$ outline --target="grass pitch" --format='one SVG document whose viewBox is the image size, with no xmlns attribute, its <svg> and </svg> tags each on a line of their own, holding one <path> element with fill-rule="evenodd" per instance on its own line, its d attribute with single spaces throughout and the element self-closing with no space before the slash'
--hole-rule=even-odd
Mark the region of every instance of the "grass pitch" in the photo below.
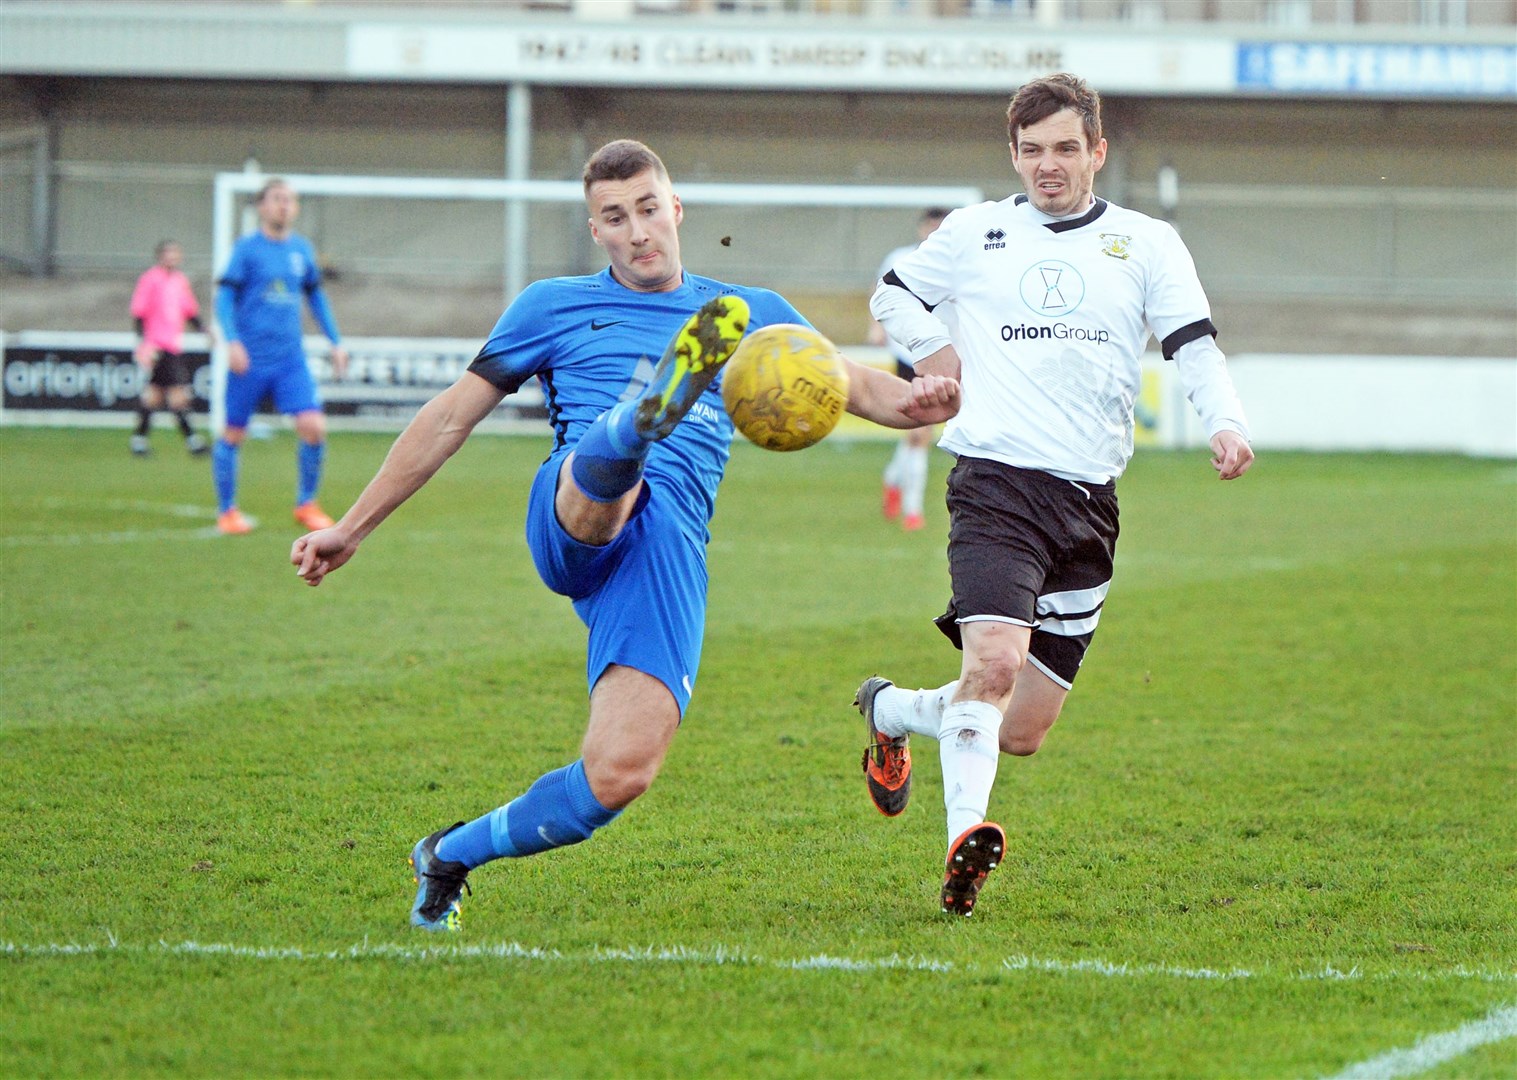
<svg viewBox="0 0 1517 1080">
<path fill-rule="evenodd" d="M 958 658 L 930 624 L 947 595 L 939 454 L 925 532 L 904 535 L 878 519 L 878 478 L 889 444 L 832 442 L 793 456 L 737 446 L 714 526 L 710 617 L 700 686 L 654 791 L 587 845 L 476 871 L 461 936 L 442 940 L 410 931 L 408 849 L 420 834 L 495 806 L 576 754 L 584 718 L 583 631 L 566 603 L 538 584 L 520 535 L 525 486 L 545 441 L 478 437 L 321 589 L 307 589 L 287 563 L 295 451 L 288 435 L 246 448 L 243 508 L 263 521 L 251 537 L 213 538 L 209 471 L 160 430 L 152 459 L 130 459 L 122 432 L 0 431 L 0 823 L 10 843 L 0 876 L 0 1075 L 247 1075 L 1305 1077 L 1340 1074 L 1507 1077 L 1517 1072 L 1517 467 L 1445 457 L 1265 455 L 1244 481 L 1216 483 L 1203 454 L 1141 453 L 1120 486 L 1124 517 L 1116 583 L 1085 672 L 1040 755 L 1003 760 L 990 814 L 1007 827 L 1012 849 L 970 921 L 935 913 L 944 837 L 936 753 L 919 745 L 916 796 L 901 819 L 876 815 L 858 772 L 863 727 L 849 700 L 866 674 L 933 686 L 956 674 Z M 340 512 L 378 465 L 389 438 L 334 437 L 324 502 Z"/>
</svg>

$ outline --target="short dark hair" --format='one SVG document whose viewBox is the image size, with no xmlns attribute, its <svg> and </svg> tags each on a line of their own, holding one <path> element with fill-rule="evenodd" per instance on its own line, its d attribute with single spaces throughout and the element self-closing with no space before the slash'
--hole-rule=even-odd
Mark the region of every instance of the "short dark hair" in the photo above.
<svg viewBox="0 0 1517 1080">
<path fill-rule="evenodd" d="M 934 206 L 924 209 L 919 217 L 919 224 L 934 223 L 941 223 L 951 211 L 947 208 Z"/>
<path fill-rule="evenodd" d="M 1013 96 L 1007 110 L 1007 131 L 1009 141 L 1015 144 L 1019 130 L 1036 124 L 1065 109 L 1072 109 L 1080 115 L 1088 144 L 1093 149 L 1103 136 L 1099 94 L 1079 77 L 1065 71 L 1030 81 L 1019 88 Z"/>
<path fill-rule="evenodd" d="M 663 162 L 655 152 L 639 141 L 628 139 L 619 139 L 606 144 L 592 154 L 585 164 L 582 176 L 583 185 L 587 194 L 593 182 L 610 180 L 626 180 L 650 170 L 661 180 L 668 182 L 669 176 Z"/>
<path fill-rule="evenodd" d="M 154 255 L 155 259 L 161 259 L 165 251 L 171 247 L 182 247 L 178 240 L 171 239 L 163 239 L 158 242 L 154 249 Z"/>
</svg>

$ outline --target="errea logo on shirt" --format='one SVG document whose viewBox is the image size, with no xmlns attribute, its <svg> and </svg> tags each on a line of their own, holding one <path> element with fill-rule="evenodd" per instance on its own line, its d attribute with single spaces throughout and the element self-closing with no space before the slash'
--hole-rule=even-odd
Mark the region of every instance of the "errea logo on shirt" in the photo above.
<svg viewBox="0 0 1517 1080">
<path fill-rule="evenodd" d="M 1028 309 L 1041 316 L 1060 316 L 1074 311 L 1084 301 L 1085 285 L 1082 276 L 1072 264 L 1058 260 L 1045 260 L 1036 263 L 1024 272 L 1019 287 L 1021 299 Z"/>
<path fill-rule="evenodd" d="M 984 250 L 996 250 L 1003 249 L 1007 246 L 1004 240 L 1005 232 L 998 228 L 992 228 L 984 234 L 986 242 L 984 246 Z"/>
</svg>

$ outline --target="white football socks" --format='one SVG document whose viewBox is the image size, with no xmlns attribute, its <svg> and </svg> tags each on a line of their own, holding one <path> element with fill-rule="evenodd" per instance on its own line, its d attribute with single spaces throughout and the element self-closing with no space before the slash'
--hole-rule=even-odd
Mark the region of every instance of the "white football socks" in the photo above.
<svg viewBox="0 0 1517 1080">
<path fill-rule="evenodd" d="M 905 455 L 908 448 L 903 440 L 897 442 L 895 448 L 883 474 L 883 482 L 886 487 L 900 488 L 903 484 L 905 465 Z"/>
<path fill-rule="evenodd" d="M 995 705 L 972 700 L 950 704 L 943 713 L 939 737 L 949 844 L 966 830 L 984 821 L 997 769 L 999 754 L 999 734 L 1003 715 Z"/>
<path fill-rule="evenodd" d="M 941 727 L 943 715 L 958 685 L 957 680 L 942 687 L 931 689 L 910 690 L 893 686 L 880 690 L 874 699 L 873 718 L 877 729 L 893 738 L 908 734 L 916 734 L 936 738 Z"/>
<path fill-rule="evenodd" d="M 902 513 L 908 516 L 919 516 L 923 515 L 925 491 L 929 467 L 929 447 L 908 447 L 903 441 L 902 446 L 903 455 L 901 469 Z"/>
</svg>

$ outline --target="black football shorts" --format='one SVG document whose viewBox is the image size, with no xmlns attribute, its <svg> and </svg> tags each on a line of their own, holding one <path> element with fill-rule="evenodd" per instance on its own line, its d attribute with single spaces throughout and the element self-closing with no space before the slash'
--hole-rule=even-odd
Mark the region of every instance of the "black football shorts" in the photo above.
<svg viewBox="0 0 1517 1080">
<path fill-rule="evenodd" d="M 191 376 L 189 364 L 181 354 L 159 350 L 148 381 L 150 385 L 165 389 L 191 385 Z"/>
<path fill-rule="evenodd" d="M 947 504 L 950 515 L 949 564 L 953 595 L 946 612 L 935 621 L 956 647 L 962 649 L 960 623 L 979 621 L 1000 621 L 1033 628 L 1029 652 L 1031 661 L 1058 684 L 1070 689 L 1094 633 L 1111 579 L 1119 524 L 1115 484 L 1080 483 L 990 460 L 961 456 L 948 477 Z"/>
</svg>

